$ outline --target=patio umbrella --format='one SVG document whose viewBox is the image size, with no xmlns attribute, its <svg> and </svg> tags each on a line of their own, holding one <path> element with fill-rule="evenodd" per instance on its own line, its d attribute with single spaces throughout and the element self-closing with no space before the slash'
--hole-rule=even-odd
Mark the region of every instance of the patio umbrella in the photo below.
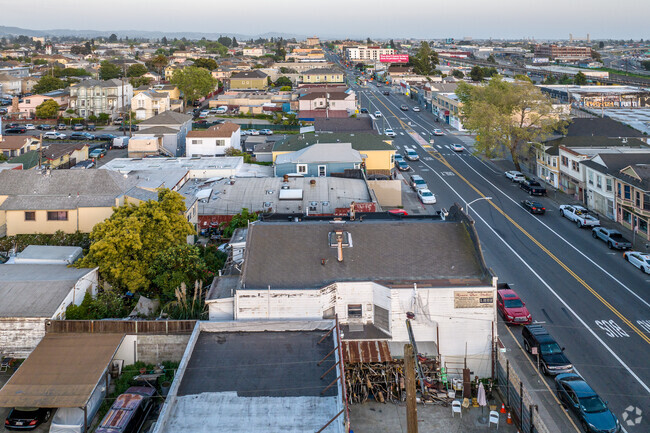
<svg viewBox="0 0 650 433">
<path fill-rule="evenodd" d="M 481 406 L 481 412 L 482 414 L 480 420 L 482 422 L 486 422 L 482 420 L 486 419 L 485 418 L 484 411 L 485 406 L 487 406 L 487 402 L 485 389 L 483 384 L 482 381 L 479 385 L 477 399 L 479 406 Z"/>
</svg>

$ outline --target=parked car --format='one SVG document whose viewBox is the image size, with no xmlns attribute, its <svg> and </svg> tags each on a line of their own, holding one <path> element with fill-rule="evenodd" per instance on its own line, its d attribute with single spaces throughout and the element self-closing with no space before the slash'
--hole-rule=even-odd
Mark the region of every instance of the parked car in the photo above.
<svg viewBox="0 0 650 433">
<path fill-rule="evenodd" d="M 524 175 L 521 172 L 514 170 L 510 171 L 505 171 L 505 176 L 513 182 L 518 182 L 518 183 L 523 181 L 526 180 Z"/>
<path fill-rule="evenodd" d="M 451 149 L 456 152 L 463 152 L 465 148 L 464 147 L 463 145 L 455 143 L 454 143 L 452 144 L 451 145 Z"/>
<path fill-rule="evenodd" d="M 587 383 L 582 377 L 575 373 L 559 374 L 555 379 L 556 389 L 557 396 L 561 403 L 577 416 L 584 431 L 590 433 L 615 433 L 620 432 L 621 428 L 620 424 L 616 417 L 610 410 L 607 405 Z"/>
<path fill-rule="evenodd" d="M 86 130 L 89 131 L 96 131 L 96 125 L 92 124 L 88 124 L 87 126 L 86 124 Z"/>
<path fill-rule="evenodd" d="M 74 131 L 83 131 L 84 127 L 84 125 L 82 124 L 74 124 L 71 129 Z"/>
<path fill-rule="evenodd" d="M 390 91 L 386 90 L 384 90 L 383 93 L 383 95 L 388 96 L 390 96 Z"/>
<path fill-rule="evenodd" d="M 384 135 L 385 135 L 389 137 L 395 137 L 396 135 L 396 134 L 392 129 L 388 128 L 386 130 L 385 128 Z"/>
<path fill-rule="evenodd" d="M 579 229 L 585 226 L 590 227 L 600 226 L 600 223 L 599 219 L 589 213 L 587 209 L 581 206 L 577 205 L 560 205 L 560 215 L 576 223 Z"/>
<path fill-rule="evenodd" d="M 564 348 L 561 347 L 542 325 L 527 325 L 522 328 L 522 335 L 524 343 L 524 347 L 527 352 L 533 354 L 533 351 L 538 352 L 532 356 L 536 359 L 539 356 L 540 367 L 545 375 L 554 375 L 573 372 L 573 366 L 564 353 Z"/>
<path fill-rule="evenodd" d="M 375 111 L 374 116 L 377 117 L 382 117 L 382 113 L 379 111 Z"/>
<path fill-rule="evenodd" d="M 154 387 L 147 387 L 135 386 L 127 389 L 125 393 L 117 397 L 95 431 L 97 433 L 132 433 L 139 432 L 152 409 L 154 405 L 152 397 L 156 391 Z"/>
<path fill-rule="evenodd" d="M 419 160 L 419 156 L 415 150 L 406 148 L 404 157 L 408 160 L 415 161 Z"/>
<path fill-rule="evenodd" d="M 260 131 L 255 129 L 251 129 L 250 131 L 249 129 L 249 135 L 254 136 L 258 136 L 260 135 Z"/>
<path fill-rule="evenodd" d="M 408 212 L 406 210 L 402 209 L 392 209 L 388 211 L 389 214 L 399 216 L 408 216 Z"/>
<path fill-rule="evenodd" d="M 86 132 L 74 132 L 70 134 L 69 139 L 72 140 L 93 140 L 95 136 Z"/>
<path fill-rule="evenodd" d="M 400 109 L 403 111 L 409 111 L 409 107 L 406 105 L 404 104 L 400 106 Z"/>
<path fill-rule="evenodd" d="M 24 126 L 26 130 L 35 130 L 36 128 L 34 124 L 25 124 Z"/>
<path fill-rule="evenodd" d="M 398 153 L 395 153 L 394 156 L 394 160 L 397 161 L 404 161 L 404 159 L 402 155 Z"/>
<path fill-rule="evenodd" d="M 67 128 L 67 126 L 65 124 L 61 123 L 57 125 L 56 129 L 59 130 L 66 130 Z"/>
<path fill-rule="evenodd" d="M 523 207 L 530 211 L 530 213 L 535 214 L 543 214 L 545 213 L 545 209 L 541 203 L 529 200 L 522 200 L 521 203 Z"/>
<path fill-rule="evenodd" d="M 118 131 L 130 131 L 128 130 L 134 131 L 138 131 L 139 129 L 138 125 L 133 124 L 131 125 L 121 125 L 118 129 Z"/>
<path fill-rule="evenodd" d="M 410 170 L 410 166 L 403 160 L 396 160 L 395 163 L 397 167 L 400 171 L 408 171 Z"/>
<path fill-rule="evenodd" d="M 117 117 L 113 122 L 114 125 L 118 125 L 122 124 L 123 120 L 124 121 L 123 117 Z"/>
<path fill-rule="evenodd" d="M 39 408 L 19 407 L 17 408 L 12 408 L 5 421 L 5 428 L 11 430 L 30 430 L 34 429 L 49 419 L 54 409 L 48 408 Z"/>
<path fill-rule="evenodd" d="M 23 126 L 18 126 L 16 127 L 7 127 L 4 132 L 7 134 L 22 134 L 26 133 L 27 129 Z"/>
<path fill-rule="evenodd" d="M 106 150 L 102 148 L 96 148 L 91 151 L 88 153 L 89 158 L 101 158 L 106 154 Z"/>
<path fill-rule="evenodd" d="M 413 109 L 414 112 L 420 112 L 421 110 L 419 106 L 414 106 Z"/>
<path fill-rule="evenodd" d="M 36 126 L 36 129 L 46 131 L 48 131 L 52 129 L 52 126 L 48 124 L 38 124 L 40 125 Z"/>
<path fill-rule="evenodd" d="M 614 249 L 626 250 L 632 248 L 632 245 L 630 241 L 623 237 L 622 233 L 614 229 L 609 229 L 601 227 L 596 227 L 592 229 L 592 235 L 595 239 L 599 239 L 605 242 L 609 249 Z"/>
<path fill-rule="evenodd" d="M 502 316 L 505 322 L 509 324 L 528 324 L 532 323 L 532 317 L 525 304 L 514 291 L 505 283 L 501 283 L 497 292 L 497 309 Z"/>
<path fill-rule="evenodd" d="M 367 113 L 365 114 L 369 113 L 368 109 L 366 108 L 360 108 L 360 113 Z"/>
<path fill-rule="evenodd" d="M 62 140 L 66 138 L 66 134 L 61 133 L 56 131 L 49 131 L 43 134 L 43 138 L 48 139 Z"/>
<path fill-rule="evenodd" d="M 528 193 L 530 195 L 537 195 L 541 196 L 546 195 L 547 191 L 539 182 L 533 179 L 525 179 L 519 183 L 521 189 Z"/>
<path fill-rule="evenodd" d="M 106 133 L 98 135 L 94 138 L 97 140 L 111 141 L 115 139 L 118 136 L 109 133 Z"/>
<path fill-rule="evenodd" d="M 434 194 L 428 189 L 417 189 L 416 193 L 417 193 L 418 197 L 423 204 L 435 204 L 436 202 L 436 198 Z"/>
<path fill-rule="evenodd" d="M 416 190 L 416 191 L 420 189 L 429 189 L 426 183 L 422 177 L 418 175 L 415 174 L 411 176 L 411 178 L 410 185 L 412 189 Z"/>
<path fill-rule="evenodd" d="M 434 134 L 432 135 L 439 136 L 444 136 L 444 132 L 440 129 L 434 129 L 432 133 Z"/>
<path fill-rule="evenodd" d="M 624 253 L 624 258 L 630 263 L 644 272 L 650 275 L 650 254 L 634 251 L 628 251 Z"/>
<path fill-rule="evenodd" d="M 81 161 L 69 169 L 89 169 L 95 166 L 95 162 L 91 160 L 84 160 L 86 161 Z"/>
<path fill-rule="evenodd" d="M 262 129 L 261 131 L 260 129 L 260 134 L 263 135 L 273 135 L 273 131 L 269 129 Z"/>
</svg>

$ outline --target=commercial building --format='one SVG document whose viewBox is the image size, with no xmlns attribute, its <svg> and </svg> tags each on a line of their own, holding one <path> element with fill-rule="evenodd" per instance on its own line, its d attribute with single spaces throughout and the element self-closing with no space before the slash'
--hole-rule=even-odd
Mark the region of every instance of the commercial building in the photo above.
<svg viewBox="0 0 650 433">
<path fill-rule="evenodd" d="M 650 240 L 650 231 L 647 226 L 650 221 L 650 163 L 641 163 L 635 161 L 623 168 L 617 173 L 613 175 L 615 179 L 616 209 L 616 221 L 634 232 L 643 239 Z"/>
<path fill-rule="evenodd" d="M 346 59 L 351 60 L 365 60 L 380 61 L 380 56 L 385 55 L 391 55 L 395 54 L 395 50 L 392 48 L 383 48 L 379 46 L 375 46 L 359 45 L 360 46 L 348 47 L 344 47 Z"/>
<path fill-rule="evenodd" d="M 587 58 L 591 58 L 591 47 L 571 46 L 559 46 L 554 44 L 544 45 L 535 45 L 534 55 L 539 58 L 544 57 L 555 60 L 555 59 L 562 60 L 578 60 Z"/>
</svg>

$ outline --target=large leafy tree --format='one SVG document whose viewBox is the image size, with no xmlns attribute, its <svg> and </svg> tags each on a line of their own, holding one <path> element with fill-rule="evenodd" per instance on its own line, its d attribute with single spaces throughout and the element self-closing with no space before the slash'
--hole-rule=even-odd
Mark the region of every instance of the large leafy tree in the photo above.
<svg viewBox="0 0 650 433">
<path fill-rule="evenodd" d="M 556 131 L 565 129 L 567 122 L 563 116 L 554 108 L 549 98 L 530 82 L 517 80 L 513 83 L 504 81 L 501 76 L 496 75 L 485 85 L 472 85 L 460 82 L 456 92 L 462 104 L 463 126 L 477 135 L 475 148 L 477 152 L 490 157 L 510 155 L 517 169 L 520 170 L 520 156 L 528 151 L 532 143 L 539 142 Z"/>
<path fill-rule="evenodd" d="M 247 227 L 248 223 L 252 222 L 257 220 L 258 216 L 255 212 L 250 212 L 248 208 L 242 208 L 241 212 L 233 216 L 230 222 L 224 227 L 223 232 L 223 236 L 229 239 L 237 228 L 242 228 Z"/>
<path fill-rule="evenodd" d="M 183 93 L 187 102 L 196 100 L 204 96 L 214 90 L 218 83 L 218 80 L 213 77 L 209 71 L 203 68 L 199 68 L 194 66 L 190 66 L 182 69 L 178 69 L 174 71 L 171 82 L 177 86 Z"/>
<path fill-rule="evenodd" d="M 414 68 L 414 72 L 421 75 L 430 75 L 435 71 L 436 67 L 439 63 L 438 53 L 430 48 L 428 42 L 424 41 L 421 44 L 417 54 L 413 57 L 412 61 Z"/>
<path fill-rule="evenodd" d="M 169 61 L 167 57 L 163 54 L 159 54 L 151 59 L 145 62 L 145 64 L 149 69 L 159 73 L 161 73 L 163 68 L 168 65 Z"/>
<path fill-rule="evenodd" d="M 574 79 L 574 83 L 577 85 L 586 85 L 588 80 L 587 79 L 586 75 L 582 72 L 580 71 L 575 75 Z"/>
<path fill-rule="evenodd" d="M 182 244 L 173 246 L 158 254 L 151 265 L 149 270 L 151 280 L 157 289 L 155 295 L 160 297 L 164 302 L 168 302 L 174 299 L 174 290 L 180 286 L 182 282 L 191 287 L 197 281 L 206 282 L 209 276 L 208 269 L 198 247 L 193 245 Z"/>
<path fill-rule="evenodd" d="M 127 70 L 127 77 L 140 77 L 148 72 L 148 70 L 146 66 L 141 64 L 132 64 Z"/>
<path fill-rule="evenodd" d="M 55 90 L 62 89 L 66 87 L 66 83 L 62 80 L 58 78 L 47 75 L 43 76 L 33 88 L 33 93 L 40 94 L 49 92 Z"/>
<path fill-rule="evenodd" d="M 108 80 L 116 78 L 120 78 L 122 75 L 122 69 L 118 66 L 108 61 L 102 61 L 100 65 L 99 74 L 99 78 L 102 80 Z"/>
<path fill-rule="evenodd" d="M 99 267 L 100 274 L 115 287 L 133 292 L 145 290 L 150 286 L 149 269 L 158 254 L 172 247 L 185 244 L 188 235 L 194 234 L 194 228 L 184 217 L 185 205 L 182 195 L 167 189 L 161 189 L 158 194 L 158 200 L 143 202 L 138 205 L 129 204 L 115 208 L 111 217 L 95 226 L 90 235 L 92 241 L 88 254 L 76 264 L 80 267 Z"/>
<path fill-rule="evenodd" d="M 214 59 L 206 58 L 199 58 L 194 61 L 194 66 L 204 68 L 211 71 L 212 70 L 217 69 L 218 66 L 217 63 Z"/>
<path fill-rule="evenodd" d="M 36 107 L 35 112 L 37 118 L 52 118 L 57 117 L 60 107 L 56 101 L 52 99 L 48 99 Z"/>
</svg>

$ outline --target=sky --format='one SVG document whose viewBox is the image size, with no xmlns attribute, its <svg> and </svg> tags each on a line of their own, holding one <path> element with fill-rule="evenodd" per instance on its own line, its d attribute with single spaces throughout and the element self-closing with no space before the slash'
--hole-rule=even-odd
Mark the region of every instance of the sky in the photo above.
<svg viewBox="0 0 650 433">
<path fill-rule="evenodd" d="M 463 37 L 505 39 L 533 38 L 538 39 L 568 39 L 571 32 L 575 38 L 590 35 L 592 39 L 650 39 L 648 20 L 650 16 L 650 0 L 540 0 L 533 2 L 522 0 L 459 0 L 455 1 L 425 0 L 378 0 L 370 1 L 348 0 L 250 0 L 238 1 L 216 0 L 32 0 L 25 2 L 10 0 L 0 0 L 0 25 L 38 30 L 55 29 L 98 30 L 110 32 L 117 30 L 142 30 L 184 32 L 234 33 L 248 35 L 256 35 L 273 32 L 301 35 L 316 35 L 322 38 L 335 37 L 366 38 L 419 38 L 434 39 L 452 37 L 458 39 Z"/>
</svg>

